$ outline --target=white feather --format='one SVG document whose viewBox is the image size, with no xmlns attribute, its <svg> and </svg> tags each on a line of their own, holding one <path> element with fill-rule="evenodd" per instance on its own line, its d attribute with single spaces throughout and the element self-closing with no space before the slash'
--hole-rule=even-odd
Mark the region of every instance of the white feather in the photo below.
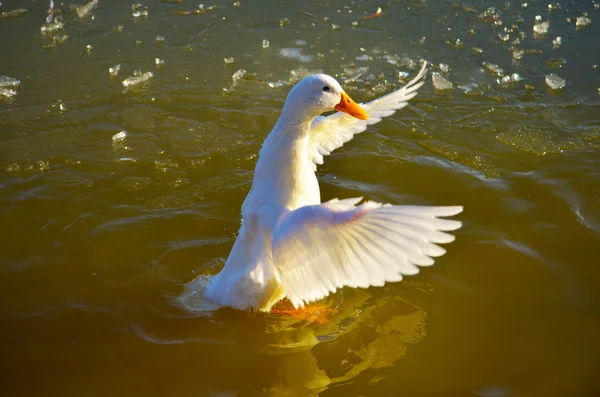
<svg viewBox="0 0 600 397">
<path fill-rule="evenodd" d="M 418 273 L 418 266 L 427 266 L 433 264 L 433 258 L 444 254 L 445 250 L 435 244 L 451 242 L 454 237 L 443 232 L 457 229 L 462 225 L 458 221 L 442 219 L 438 217 L 456 215 L 462 211 L 462 207 L 385 206 L 379 203 L 367 202 L 355 207 L 360 198 L 330 201 L 319 205 L 305 206 L 286 214 L 281 220 L 273 235 L 273 260 L 279 272 L 281 283 L 287 296 L 296 308 L 310 302 L 319 299 L 344 286 L 358 287 L 381 286 L 386 282 L 399 281 L 403 275 L 413 275 Z"/>
</svg>

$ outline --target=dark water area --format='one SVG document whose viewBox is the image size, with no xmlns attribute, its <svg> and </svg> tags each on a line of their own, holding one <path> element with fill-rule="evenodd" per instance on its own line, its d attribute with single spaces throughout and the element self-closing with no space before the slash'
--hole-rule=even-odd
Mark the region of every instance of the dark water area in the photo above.
<svg viewBox="0 0 600 397">
<path fill-rule="evenodd" d="M 146 1 L 140 4 L 111 0 L 88 3 L 56 2 L 50 13 L 47 1 L 3 0 L 0 6 L 0 304 L 2 373 L 0 384 L 3 396 L 96 396 L 115 395 L 186 396 L 307 396 L 548 397 L 600 395 L 600 307 L 598 247 L 600 240 L 600 7 L 599 1 L 344 1 L 191 1 Z M 408 107 L 365 131 L 327 157 L 317 173 L 323 200 L 361 196 L 392 204 L 464 205 L 463 224 L 447 254 L 417 275 L 380 288 L 341 290 L 324 301 L 336 310 L 325 323 L 224 310 L 201 311 L 197 287 L 222 268 L 240 226 L 240 206 L 249 189 L 258 150 L 277 119 L 287 92 L 299 78 L 316 71 L 334 75 L 352 97 L 362 103 L 399 88 L 417 73 L 421 58 L 431 63 L 428 80 Z"/>
</svg>

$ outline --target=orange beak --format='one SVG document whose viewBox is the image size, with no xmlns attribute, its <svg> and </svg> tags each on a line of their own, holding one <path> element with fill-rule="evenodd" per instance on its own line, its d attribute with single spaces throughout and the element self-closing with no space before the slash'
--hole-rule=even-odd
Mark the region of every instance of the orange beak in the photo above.
<svg viewBox="0 0 600 397">
<path fill-rule="evenodd" d="M 364 109 L 357 104 L 343 91 L 341 94 L 341 99 L 339 103 L 335 107 L 336 110 L 346 113 L 358 119 L 363 120 L 368 120 L 369 116 Z"/>
</svg>

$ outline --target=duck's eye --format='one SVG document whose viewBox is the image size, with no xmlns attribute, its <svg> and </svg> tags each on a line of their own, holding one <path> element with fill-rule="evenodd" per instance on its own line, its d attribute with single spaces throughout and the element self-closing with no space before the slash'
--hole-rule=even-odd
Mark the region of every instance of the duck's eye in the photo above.
<svg viewBox="0 0 600 397">
<path fill-rule="evenodd" d="M 323 86 L 323 91 L 329 91 L 330 89 L 330 87 L 329 86 L 325 86 L 324 88 Z"/>
</svg>

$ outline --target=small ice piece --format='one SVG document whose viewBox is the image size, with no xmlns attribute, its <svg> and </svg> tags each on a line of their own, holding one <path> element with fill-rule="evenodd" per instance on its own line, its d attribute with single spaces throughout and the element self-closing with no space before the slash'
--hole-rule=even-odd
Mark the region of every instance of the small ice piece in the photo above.
<svg viewBox="0 0 600 397">
<path fill-rule="evenodd" d="M 584 16 L 578 17 L 576 19 L 576 27 L 581 28 L 588 27 L 592 22 L 591 18 L 590 18 L 586 15 L 582 15 Z"/>
<path fill-rule="evenodd" d="M 165 40 L 165 38 L 166 37 L 158 35 L 160 36 L 156 36 L 156 43 L 159 44 L 164 44 Z"/>
<path fill-rule="evenodd" d="M 264 49 L 269 48 L 270 44 L 269 40 L 265 39 L 263 39 L 262 42 L 262 48 Z"/>
<path fill-rule="evenodd" d="M 132 15 L 134 18 L 138 18 L 147 17 L 149 14 L 148 10 L 137 10 L 132 13 Z"/>
<path fill-rule="evenodd" d="M 79 18 L 83 18 L 87 16 L 98 6 L 99 0 L 93 0 L 88 3 L 82 6 L 79 6 L 75 8 L 76 12 L 79 17 Z"/>
<path fill-rule="evenodd" d="M 88 54 L 91 54 L 94 48 L 93 45 L 89 44 L 87 45 L 86 46 L 86 50 Z"/>
<path fill-rule="evenodd" d="M 9 11 L 3 12 L 0 13 L 0 19 L 6 18 L 17 17 L 27 13 L 28 10 L 24 8 L 17 8 L 19 9 L 14 9 Z"/>
<path fill-rule="evenodd" d="M 441 75 L 441 74 L 437 72 L 433 72 L 432 75 L 432 82 L 435 89 L 438 90 L 442 91 L 446 90 L 450 90 L 453 88 L 453 84 L 442 76 Z"/>
<path fill-rule="evenodd" d="M 224 58 L 224 63 L 226 64 L 230 64 L 235 62 L 235 61 L 233 57 L 228 57 Z"/>
<path fill-rule="evenodd" d="M 536 23 L 533 28 L 534 33 L 538 35 L 543 35 L 547 33 L 549 29 L 550 23 L 549 21 L 545 21 L 545 22 Z"/>
<path fill-rule="evenodd" d="M 542 16 L 540 15 L 536 15 L 535 18 L 536 23 L 540 23 L 542 20 Z"/>
<path fill-rule="evenodd" d="M 499 85 L 508 85 L 522 80 L 521 76 L 517 73 L 513 73 L 513 74 L 505 76 L 496 80 Z"/>
<path fill-rule="evenodd" d="M 122 83 L 125 88 L 131 87 L 147 81 L 153 77 L 153 73 L 151 72 L 146 72 L 146 73 L 134 75 L 134 76 L 126 78 Z"/>
<path fill-rule="evenodd" d="M 356 56 L 356 60 L 361 61 L 369 61 L 373 59 L 372 57 L 366 54 L 364 54 L 357 57 Z"/>
<path fill-rule="evenodd" d="M 546 76 L 545 81 L 549 88 L 553 90 L 561 90 L 566 84 L 566 80 L 555 74 L 550 74 Z"/>
<path fill-rule="evenodd" d="M 495 64 L 488 62 L 483 62 L 482 65 L 489 71 L 496 75 L 501 76 L 504 74 L 504 70 L 502 68 Z"/>
<path fill-rule="evenodd" d="M 516 48 L 515 48 L 512 53 L 512 55 L 513 59 L 518 60 L 522 59 L 524 55 L 524 51 L 520 49 Z"/>
<path fill-rule="evenodd" d="M 58 21 L 55 20 L 54 22 L 50 23 L 46 23 L 42 25 L 40 29 L 42 34 L 51 34 L 58 31 L 62 30 L 64 28 L 64 24 L 62 22 Z"/>
<path fill-rule="evenodd" d="M 557 36 L 553 41 L 553 46 L 555 49 L 560 47 L 562 43 L 562 38 L 561 36 Z"/>
<path fill-rule="evenodd" d="M 157 68 L 161 68 L 165 65 L 165 61 L 160 59 L 161 58 L 155 58 L 155 63 Z"/>
<path fill-rule="evenodd" d="M 122 65 L 118 64 L 114 66 L 109 68 L 109 73 L 111 77 L 116 77 L 118 74 L 120 70 L 121 66 Z"/>
<path fill-rule="evenodd" d="M 478 85 L 474 83 L 469 83 L 471 84 L 462 85 L 458 87 L 466 93 L 468 93 L 472 91 L 477 88 L 478 88 Z"/>
<path fill-rule="evenodd" d="M 112 140 L 114 144 L 115 143 L 123 141 L 127 136 L 127 132 L 126 131 L 122 131 L 112 136 Z"/>
<path fill-rule="evenodd" d="M 476 55 L 481 55 L 483 53 L 483 49 L 482 49 L 478 47 L 472 47 L 471 49 L 473 53 L 478 54 Z"/>
<path fill-rule="evenodd" d="M 449 66 L 447 64 L 441 63 L 439 65 L 440 70 L 445 73 L 448 73 L 449 69 Z"/>
<path fill-rule="evenodd" d="M 287 85 L 287 82 L 279 80 L 280 81 L 270 81 L 268 82 L 268 86 L 271 88 L 276 88 L 281 87 Z"/>
<path fill-rule="evenodd" d="M 17 94 L 17 91 L 7 88 L 0 88 L 0 99 L 7 99 L 11 98 Z"/>
<path fill-rule="evenodd" d="M 246 74 L 246 70 L 244 69 L 240 69 L 236 71 L 232 76 L 233 81 L 236 82 L 243 78 L 245 75 Z"/>
<path fill-rule="evenodd" d="M 9 76 L 0 76 L 0 87 L 2 88 L 19 86 L 21 82 L 17 79 Z"/>
<path fill-rule="evenodd" d="M 280 50 L 279 54 L 281 57 L 288 58 L 297 59 L 305 63 L 310 62 L 313 58 L 312 56 L 308 55 L 303 55 L 300 50 L 301 49 L 295 48 L 284 48 Z"/>
</svg>

